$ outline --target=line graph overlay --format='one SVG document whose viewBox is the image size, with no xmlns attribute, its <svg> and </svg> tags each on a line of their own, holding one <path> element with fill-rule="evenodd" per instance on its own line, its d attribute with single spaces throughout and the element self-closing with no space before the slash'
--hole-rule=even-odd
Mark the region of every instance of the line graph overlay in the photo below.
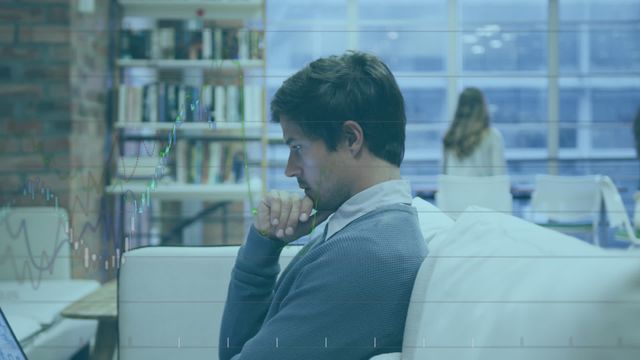
<svg viewBox="0 0 640 360">
<path fill-rule="evenodd" d="M 68 207 L 72 215 L 71 222 L 63 207 L 62 200 L 48 185 L 46 180 L 38 176 L 28 178 L 21 191 L 22 200 L 40 201 L 49 206 L 51 211 L 62 211 L 65 215 L 60 217 L 54 242 L 48 244 L 50 248 L 43 247 L 33 250 L 34 239 L 47 238 L 47 236 L 35 236 L 28 231 L 27 216 L 23 217 L 16 223 L 10 221 L 13 217 L 15 199 L 3 206 L 0 212 L 0 229 L 2 241 L 0 251 L 0 266 L 3 270 L 2 276 L 23 282 L 29 280 L 34 287 L 38 286 L 43 278 L 51 275 L 56 268 L 70 268 L 72 260 L 81 260 L 84 268 L 100 269 L 103 264 L 105 270 L 119 267 L 121 254 L 129 249 L 130 241 L 136 230 L 136 219 L 141 217 L 151 204 L 151 195 L 157 192 L 159 196 L 167 191 L 172 192 L 171 188 L 165 189 L 159 180 L 163 175 L 170 152 L 174 150 L 180 126 L 184 124 L 184 114 L 187 106 L 193 111 L 198 107 L 204 112 L 212 111 L 201 106 L 200 100 L 196 98 L 178 112 L 167 137 L 167 144 L 160 149 L 155 173 L 152 178 L 143 183 L 137 182 L 132 190 L 128 185 L 137 168 L 137 160 L 143 151 L 139 146 L 133 169 L 122 168 L 125 178 L 113 179 L 113 183 L 107 188 L 107 192 L 124 194 L 125 211 L 131 214 L 129 223 L 131 227 L 129 233 L 121 240 L 114 232 L 114 217 L 107 208 L 106 200 L 101 197 L 98 211 L 92 211 L 91 204 L 96 201 L 91 195 L 100 194 L 105 190 L 101 179 L 91 171 L 65 172 L 58 169 L 51 161 L 43 146 L 34 146 L 53 175 L 72 184 L 81 183 L 80 189 L 85 195 L 73 194 Z M 261 184 L 252 180 L 249 171 L 246 143 L 247 130 L 254 129 L 253 125 L 245 126 L 246 119 L 242 118 L 237 125 L 244 155 L 245 184 L 234 184 L 214 191 L 208 187 L 204 187 L 201 192 L 206 192 L 217 201 L 221 195 L 226 200 L 248 199 L 251 209 L 254 209 L 254 197 L 261 188 Z M 99 249 L 93 249 L 83 240 L 90 234 L 94 234 L 100 230 L 104 232 L 103 240 L 107 242 L 106 247 L 113 247 L 113 256 L 98 256 Z M 110 164 L 114 158 L 117 140 L 109 149 L 106 163 Z M 155 153 L 155 143 L 150 150 L 143 141 L 144 152 L 149 156 Z M 208 128 L 217 130 L 217 124 L 210 120 L 205 123 Z M 59 265 L 57 259 L 64 259 L 68 264 Z M 76 223 L 75 218 L 82 219 L 80 223 Z M 74 227 L 78 235 L 74 238 Z M 59 231 L 64 225 L 64 232 Z M 157 190 L 160 185 L 161 191 Z"/>
</svg>

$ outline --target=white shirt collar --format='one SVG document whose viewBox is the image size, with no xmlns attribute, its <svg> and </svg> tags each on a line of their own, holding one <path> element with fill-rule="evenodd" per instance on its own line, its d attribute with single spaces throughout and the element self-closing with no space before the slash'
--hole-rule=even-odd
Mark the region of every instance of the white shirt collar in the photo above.
<svg viewBox="0 0 640 360">
<path fill-rule="evenodd" d="M 353 221 L 371 211 L 383 206 L 400 203 L 411 204 L 411 190 L 409 182 L 405 180 L 389 180 L 370 187 L 356 194 L 342 204 L 335 213 L 330 216 L 327 221 L 327 231 L 325 239 L 329 238 Z"/>
</svg>

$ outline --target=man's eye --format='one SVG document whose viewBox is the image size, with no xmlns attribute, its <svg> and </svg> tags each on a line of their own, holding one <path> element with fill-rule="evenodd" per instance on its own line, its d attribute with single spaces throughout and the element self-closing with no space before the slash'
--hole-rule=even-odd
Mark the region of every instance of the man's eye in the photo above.
<svg viewBox="0 0 640 360">
<path fill-rule="evenodd" d="M 296 151 L 297 151 L 301 150 L 301 146 L 299 145 L 292 145 L 291 148 L 291 150 Z"/>
</svg>

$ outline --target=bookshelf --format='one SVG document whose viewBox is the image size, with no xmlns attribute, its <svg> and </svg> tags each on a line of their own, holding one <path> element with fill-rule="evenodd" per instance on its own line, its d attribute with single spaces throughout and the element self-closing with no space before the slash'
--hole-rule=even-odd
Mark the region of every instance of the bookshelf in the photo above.
<svg viewBox="0 0 640 360">
<path fill-rule="evenodd" d="M 205 10 L 204 17 L 211 18 L 236 20 L 249 18 L 253 16 L 258 12 L 264 13 L 264 5 L 262 0 L 118 0 L 123 7 L 125 16 L 137 16 L 158 19 L 178 18 L 179 19 L 190 19 L 201 10 Z"/>
<path fill-rule="evenodd" d="M 228 244 L 241 242 L 250 220 L 250 211 L 265 190 L 268 135 L 265 118 L 265 54 L 264 43 L 265 5 L 263 0 L 119 0 L 120 26 L 116 39 L 115 102 L 111 126 L 118 148 L 111 164 L 110 182 L 104 190 L 115 198 L 116 234 L 128 240 L 132 247 L 166 244 L 162 232 L 174 233 L 183 227 L 180 241 L 173 239 L 170 244 Z M 224 215 L 217 225 L 223 227 L 222 237 L 207 242 L 206 215 L 216 211 Z M 173 230 L 165 224 L 167 218 L 173 219 Z M 230 225 L 226 216 L 236 213 Z"/>
<path fill-rule="evenodd" d="M 213 138 L 225 136 L 235 137 L 239 140 L 262 140 L 261 125 L 257 124 L 248 124 L 243 127 L 241 123 L 231 123 L 211 124 L 203 122 L 198 122 L 194 123 L 182 123 L 176 130 L 185 132 L 190 131 L 203 131 L 202 136 L 207 136 Z M 172 131 L 174 127 L 174 123 L 134 123 L 116 122 L 113 128 L 120 129 L 127 129 L 132 130 L 136 129 L 143 130 L 151 130 L 155 133 L 163 131 L 167 132 Z"/>
<path fill-rule="evenodd" d="M 252 59 L 233 61 L 223 60 L 215 61 L 204 59 L 178 60 L 174 59 L 117 59 L 117 65 L 122 68 L 129 67 L 141 67 L 175 69 L 193 68 L 208 69 L 215 69 L 219 71 L 233 71 L 238 69 L 238 67 L 245 69 L 252 69 L 250 68 L 261 69 L 264 61 Z"/>
<path fill-rule="evenodd" d="M 187 184 L 168 183 L 164 184 L 160 184 L 153 193 L 153 197 L 159 200 L 189 200 L 218 202 L 223 201 L 244 201 L 247 195 L 248 187 L 246 184 L 220 184 L 216 185 L 198 184 Z M 108 186 L 106 190 L 109 194 L 141 193 L 145 191 L 147 187 L 145 183 L 133 183 L 123 184 L 113 184 Z M 261 182 L 254 179 L 251 188 L 255 196 L 259 195 Z"/>
</svg>

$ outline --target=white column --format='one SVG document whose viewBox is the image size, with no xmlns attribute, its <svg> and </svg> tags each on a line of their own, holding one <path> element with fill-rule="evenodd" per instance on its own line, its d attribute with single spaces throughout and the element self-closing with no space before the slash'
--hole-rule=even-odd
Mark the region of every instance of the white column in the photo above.
<svg viewBox="0 0 640 360">
<path fill-rule="evenodd" d="M 446 63 L 447 85 L 447 121 L 451 121 L 454 114 L 459 91 L 458 86 L 458 79 L 460 75 L 461 63 L 459 48 L 461 35 L 459 32 L 461 29 L 459 17 L 458 0 L 448 0 L 447 19 L 447 54 Z"/>
<path fill-rule="evenodd" d="M 548 95 L 547 99 L 548 111 L 548 143 L 547 147 L 548 153 L 548 170 L 549 174 L 558 174 L 558 169 L 559 128 L 559 97 L 558 74 L 559 67 L 558 54 L 558 33 L 559 21 L 558 0 L 549 0 L 548 7 Z"/>
<path fill-rule="evenodd" d="M 347 28 L 348 32 L 347 36 L 347 49 L 354 50 L 358 49 L 358 0 L 347 0 Z"/>
</svg>

